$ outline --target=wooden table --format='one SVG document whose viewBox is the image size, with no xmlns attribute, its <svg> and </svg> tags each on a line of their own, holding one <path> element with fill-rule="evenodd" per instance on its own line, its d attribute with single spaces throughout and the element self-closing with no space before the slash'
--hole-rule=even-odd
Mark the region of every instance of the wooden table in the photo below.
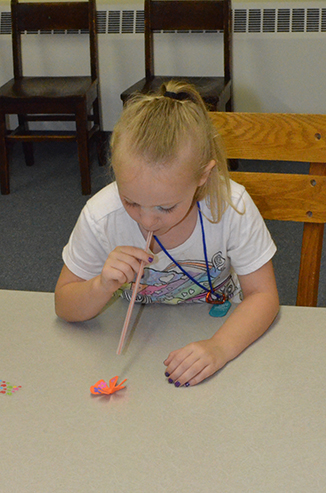
<svg viewBox="0 0 326 493">
<path fill-rule="evenodd" d="M 187 388 L 176 388 L 165 379 L 163 361 L 171 350 L 197 339 L 209 337 L 222 322 L 209 316 L 208 305 L 136 307 L 129 339 L 121 356 L 117 356 L 116 351 L 127 306 L 126 301 L 118 300 L 94 320 L 84 323 L 69 324 L 55 318 L 52 293 L 0 291 L 1 334 L 0 355 L 0 379 L 22 387 L 12 395 L 0 394 L 1 426 L 0 449 L 1 470 L 0 491 L 6 493 L 88 493 L 92 492 L 127 493 L 270 493 L 326 492 L 326 308 L 282 307 L 279 316 L 270 330 L 238 358 L 200 385 Z M 91 396 L 89 389 L 100 379 L 108 380 L 116 375 L 127 379 L 126 388 L 110 396 Z"/>
</svg>

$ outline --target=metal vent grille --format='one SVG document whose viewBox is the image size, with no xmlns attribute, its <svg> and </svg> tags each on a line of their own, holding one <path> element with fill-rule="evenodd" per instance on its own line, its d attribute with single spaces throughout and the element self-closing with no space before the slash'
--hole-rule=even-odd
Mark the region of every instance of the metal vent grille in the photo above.
<svg viewBox="0 0 326 493">
<path fill-rule="evenodd" d="M 261 32 L 261 17 L 262 11 L 259 9 L 250 9 L 249 11 L 248 24 L 248 32 L 253 33 L 257 33 Z"/>
<path fill-rule="evenodd" d="M 272 8 L 260 9 L 252 9 L 234 9 L 233 14 L 233 31 L 236 33 L 322 33 L 326 32 L 326 8 L 295 8 L 291 9 L 287 8 L 271 9 Z"/>
<path fill-rule="evenodd" d="M 1 13 L 0 26 L 0 33 L 3 34 L 11 34 L 11 13 L 9 12 L 3 12 Z"/>
<path fill-rule="evenodd" d="M 135 12 L 132 10 L 126 10 L 122 11 L 122 20 L 121 33 L 126 34 L 130 34 L 134 33 L 134 28 Z"/>
<path fill-rule="evenodd" d="M 277 22 L 277 32 L 285 33 L 286 32 L 290 32 L 290 9 L 284 9 L 280 8 L 282 9 L 278 9 Z"/>
<path fill-rule="evenodd" d="M 247 10 L 245 9 L 237 9 L 234 11 L 233 22 L 233 29 L 235 33 L 245 33 L 247 30 Z"/>
<path fill-rule="evenodd" d="M 321 32 L 326 32 L 326 8 L 324 8 L 322 9 L 321 20 Z"/>
<path fill-rule="evenodd" d="M 120 27 L 121 11 L 109 11 L 108 14 L 108 33 L 111 34 L 119 34 L 120 32 Z"/>
<path fill-rule="evenodd" d="M 97 28 L 98 34 L 106 34 L 107 30 L 107 12 L 105 11 L 97 11 L 97 20 L 96 18 L 97 24 Z"/>
<path fill-rule="evenodd" d="M 233 11 L 233 29 L 234 33 L 326 33 L 326 8 L 302 8 L 294 7 L 292 8 L 235 8 Z M 97 12 L 97 25 L 99 34 L 143 34 L 144 30 L 144 10 L 102 10 Z M 0 34 L 6 35 L 11 34 L 11 12 L 1 12 L 0 23 Z M 80 34 L 87 33 L 87 30 L 77 31 L 65 31 L 56 30 L 52 31 L 28 31 L 27 34 Z M 218 31 L 164 31 L 167 32 L 184 32 L 189 33 L 194 32 L 215 33 Z"/>
<path fill-rule="evenodd" d="M 293 9 L 292 18 L 292 27 L 294 32 L 304 32 L 305 28 L 305 11 L 302 7 L 297 9 Z"/>
<path fill-rule="evenodd" d="M 276 13 L 275 9 L 264 9 L 263 14 L 263 24 L 262 26 L 263 32 L 270 33 L 271 33 L 275 32 L 276 18 Z"/>
<path fill-rule="evenodd" d="M 319 24 L 320 22 L 320 10 L 315 8 L 308 8 L 307 11 L 307 32 L 319 32 L 320 28 Z"/>
<path fill-rule="evenodd" d="M 253 8 L 245 9 L 234 9 L 233 14 L 233 27 L 234 33 L 322 33 L 326 32 L 326 8 L 297 8 L 275 8 L 257 9 Z"/>
<path fill-rule="evenodd" d="M 136 10 L 136 19 L 135 30 L 136 34 L 140 33 L 140 34 L 144 33 L 144 11 L 142 11 L 138 10 L 137 12 Z"/>
</svg>

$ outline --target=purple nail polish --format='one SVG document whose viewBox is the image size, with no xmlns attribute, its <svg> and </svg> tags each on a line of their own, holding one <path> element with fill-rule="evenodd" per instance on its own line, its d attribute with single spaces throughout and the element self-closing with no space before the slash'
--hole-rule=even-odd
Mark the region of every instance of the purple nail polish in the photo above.
<svg viewBox="0 0 326 493">
<path fill-rule="evenodd" d="M 165 376 L 168 377 L 171 375 L 167 372 L 165 372 Z"/>
<path fill-rule="evenodd" d="M 175 383 L 175 387 L 179 387 L 180 386 L 180 382 L 178 381 L 176 382 Z"/>
<path fill-rule="evenodd" d="M 149 263 L 152 263 L 153 262 L 153 258 L 149 257 L 148 260 Z"/>
<path fill-rule="evenodd" d="M 187 387 L 191 386 L 190 385 L 189 381 L 188 383 L 187 381 L 184 386 Z"/>
<path fill-rule="evenodd" d="M 171 385 L 173 383 L 173 379 L 169 378 L 168 381 Z"/>
</svg>

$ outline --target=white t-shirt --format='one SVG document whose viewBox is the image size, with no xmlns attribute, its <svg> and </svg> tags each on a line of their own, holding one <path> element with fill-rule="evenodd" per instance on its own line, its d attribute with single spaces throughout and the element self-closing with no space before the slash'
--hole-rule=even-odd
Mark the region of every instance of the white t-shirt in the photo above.
<svg viewBox="0 0 326 493">
<path fill-rule="evenodd" d="M 256 271 L 271 259 L 275 253 L 276 247 L 257 208 L 243 186 L 231 181 L 232 201 L 238 211 L 245 211 L 242 215 L 229 206 L 224 213 L 220 222 L 216 224 L 206 220 L 212 216 L 204 200 L 200 204 L 203 219 L 210 276 L 215 289 L 236 301 L 241 301 L 241 291 L 236 274 L 245 275 Z M 119 197 L 117 186 L 115 182 L 107 186 L 89 200 L 83 209 L 67 244 L 63 250 L 63 259 L 67 267 L 76 275 L 83 279 L 88 280 L 100 274 L 109 253 L 117 247 L 127 245 L 145 248 L 145 242 L 138 225 L 126 212 Z M 137 297 L 137 302 L 150 303 L 155 302 L 173 304 L 205 301 L 206 291 L 198 286 L 172 262 L 163 251 L 156 254 L 152 264 L 146 266 Z M 198 214 L 196 226 L 191 236 L 181 245 L 168 251 L 171 256 L 193 277 L 201 284 L 209 288 L 204 252 L 200 219 Z M 132 284 L 121 286 L 125 296 L 130 299 Z"/>
</svg>

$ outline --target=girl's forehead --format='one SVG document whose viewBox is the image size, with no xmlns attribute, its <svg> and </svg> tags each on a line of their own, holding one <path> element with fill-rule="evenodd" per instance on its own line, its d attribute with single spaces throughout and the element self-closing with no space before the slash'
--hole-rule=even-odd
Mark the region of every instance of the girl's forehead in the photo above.
<svg viewBox="0 0 326 493">
<path fill-rule="evenodd" d="M 167 175 L 183 173 L 186 172 L 196 174 L 199 163 L 198 156 L 190 142 L 186 145 L 180 146 L 179 150 L 174 153 L 169 155 L 168 149 L 164 158 L 157 158 L 153 152 L 141 153 L 129 150 L 127 146 L 119 150 L 112 162 L 116 176 L 124 179 L 126 174 L 130 178 L 134 173 L 136 174 L 144 172 L 160 175 L 169 174 Z"/>
<path fill-rule="evenodd" d="M 116 180 L 119 187 L 132 186 L 146 184 L 161 184 L 167 186 L 173 186 L 173 182 L 189 182 L 193 180 L 194 176 L 187 165 L 173 166 L 175 165 L 151 165 L 145 162 L 146 163 L 133 162 L 130 166 L 123 164 L 116 173 Z"/>
<path fill-rule="evenodd" d="M 170 204 L 174 204 L 181 201 L 189 193 L 193 193 L 197 187 L 197 181 L 189 168 L 189 164 L 182 161 L 153 164 L 138 156 L 134 156 L 134 158 L 129 157 L 115 172 L 118 188 L 121 196 L 128 200 L 144 206 L 148 206 Z"/>
<path fill-rule="evenodd" d="M 194 195 L 197 186 L 190 173 L 178 174 L 176 176 L 172 173 L 168 173 L 164 170 L 159 171 L 149 167 L 148 170 L 142 170 L 142 172 L 128 174 L 122 173 L 121 177 L 117 176 L 117 183 L 120 195 L 125 200 L 135 203 L 144 207 L 165 206 L 174 205 L 184 200 L 190 195 Z"/>
</svg>

